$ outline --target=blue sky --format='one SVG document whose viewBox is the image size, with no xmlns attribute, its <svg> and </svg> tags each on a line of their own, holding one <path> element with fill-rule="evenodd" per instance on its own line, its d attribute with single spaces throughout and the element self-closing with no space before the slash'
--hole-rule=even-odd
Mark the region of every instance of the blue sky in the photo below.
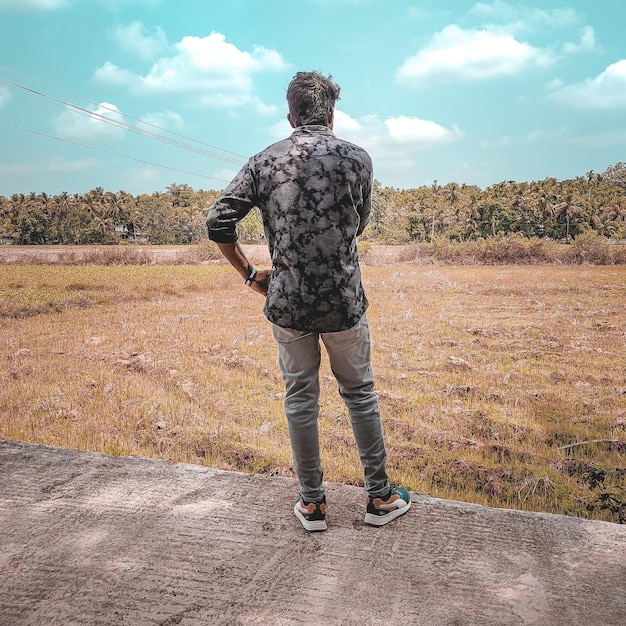
<svg viewBox="0 0 626 626">
<path fill-rule="evenodd" d="M 527 181 L 582 176 L 626 159 L 626 4 L 621 0 L 434 2 L 389 0 L 0 0 L 0 195 L 33 192 L 82 193 L 96 187 L 135 194 L 163 191 L 171 182 L 206 189 L 221 189 L 249 156 L 290 133 L 284 92 L 295 71 L 314 69 L 333 76 L 343 89 L 336 113 L 335 134 L 365 147 L 374 159 L 375 177 L 385 186 L 408 188 L 453 181 L 485 187 L 506 180 Z"/>
</svg>

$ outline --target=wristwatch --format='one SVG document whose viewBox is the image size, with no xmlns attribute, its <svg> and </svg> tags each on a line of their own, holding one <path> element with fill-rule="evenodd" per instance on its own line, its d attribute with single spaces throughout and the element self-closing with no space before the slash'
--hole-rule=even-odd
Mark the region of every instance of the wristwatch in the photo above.
<svg viewBox="0 0 626 626">
<path fill-rule="evenodd" d="M 245 284 L 250 287 L 254 281 L 256 276 L 258 272 L 256 268 L 252 267 L 251 266 L 248 276 L 245 280 Z"/>
</svg>

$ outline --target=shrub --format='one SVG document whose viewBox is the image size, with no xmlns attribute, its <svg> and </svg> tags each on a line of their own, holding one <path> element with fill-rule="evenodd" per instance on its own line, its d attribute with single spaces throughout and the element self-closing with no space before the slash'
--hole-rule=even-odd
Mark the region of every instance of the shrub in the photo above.
<svg viewBox="0 0 626 626">
<path fill-rule="evenodd" d="M 577 264 L 606 265 L 614 264 L 611 246 L 605 238 L 592 231 L 589 231 L 577 237 L 572 243 L 568 250 L 569 262 Z"/>
</svg>

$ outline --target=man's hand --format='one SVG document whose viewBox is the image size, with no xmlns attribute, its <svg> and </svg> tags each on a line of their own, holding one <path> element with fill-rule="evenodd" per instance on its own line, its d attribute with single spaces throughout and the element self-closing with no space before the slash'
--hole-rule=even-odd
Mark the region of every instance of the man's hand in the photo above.
<svg viewBox="0 0 626 626">
<path fill-rule="evenodd" d="M 252 290 L 266 297 L 272 270 L 267 270 L 261 269 L 258 270 L 254 279 L 251 285 Z"/>
<path fill-rule="evenodd" d="M 248 280 L 251 269 L 254 269 L 249 262 L 238 242 L 225 244 L 221 242 L 217 244 L 223 255 L 236 270 L 244 280 Z M 249 285 L 254 291 L 264 296 L 267 295 L 268 286 L 272 270 L 265 270 L 261 269 L 256 271 L 252 281 Z"/>
</svg>

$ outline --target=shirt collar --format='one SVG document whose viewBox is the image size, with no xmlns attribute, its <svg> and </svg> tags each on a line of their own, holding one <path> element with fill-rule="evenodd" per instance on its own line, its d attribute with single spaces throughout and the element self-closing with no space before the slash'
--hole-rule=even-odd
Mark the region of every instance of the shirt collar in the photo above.
<svg viewBox="0 0 626 626">
<path fill-rule="evenodd" d="M 293 130 L 292 135 L 313 135 L 318 134 L 322 135 L 324 134 L 333 136 L 334 134 L 331 129 L 324 125 L 302 125 Z"/>
</svg>

